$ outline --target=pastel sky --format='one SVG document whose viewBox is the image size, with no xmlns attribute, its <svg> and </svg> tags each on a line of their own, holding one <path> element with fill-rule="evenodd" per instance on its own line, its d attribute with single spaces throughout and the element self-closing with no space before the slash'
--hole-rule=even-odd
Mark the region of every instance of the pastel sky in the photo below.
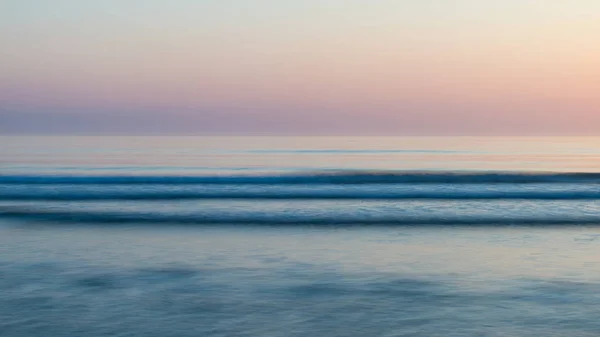
<svg viewBox="0 0 600 337">
<path fill-rule="evenodd" d="M 0 133 L 167 133 L 442 135 L 600 135 L 600 0 L 10 0 L 0 0 Z"/>
</svg>

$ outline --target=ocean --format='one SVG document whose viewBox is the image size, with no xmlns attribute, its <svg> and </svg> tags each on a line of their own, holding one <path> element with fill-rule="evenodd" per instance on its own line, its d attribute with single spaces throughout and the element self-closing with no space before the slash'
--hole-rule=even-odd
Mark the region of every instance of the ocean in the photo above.
<svg viewBox="0 0 600 337">
<path fill-rule="evenodd" d="M 600 138 L 564 137 L 137 137 L 96 136 L 0 137 L 0 337 L 54 336 L 287 336 L 600 336 Z"/>
</svg>

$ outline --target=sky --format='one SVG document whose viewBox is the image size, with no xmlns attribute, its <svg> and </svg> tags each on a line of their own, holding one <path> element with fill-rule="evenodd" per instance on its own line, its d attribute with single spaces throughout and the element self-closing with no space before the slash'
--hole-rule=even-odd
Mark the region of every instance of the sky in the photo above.
<svg viewBox="0 0 600 337">
<path fill-rule="evenodd" d="M 414 135 L 600 135 L 600 0 L 157 0 L 0 0 L 0 134 L 76 134 L 95 133 L 154 134 Z"/>
</svg>

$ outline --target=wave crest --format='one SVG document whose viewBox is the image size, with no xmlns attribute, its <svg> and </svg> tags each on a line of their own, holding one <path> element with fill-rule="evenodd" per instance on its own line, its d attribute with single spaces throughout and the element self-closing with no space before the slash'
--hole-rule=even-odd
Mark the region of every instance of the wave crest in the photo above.
<svg viewBox="0 0 600 337">
<path fill-rule="evenodd" d="M 109 175 L 101 176 L 69 176 L 47 175 L 32 176 L 24 175 L 0 175 L 0 184 L 71 184 L 75 185 L 90 184 L 167 184 L 173 185 L 182 184 L 401 184 L 405 183 L 414 184 L 479 184 L 492 183 L 496 184 L 505 183 L 515 184 L 538 183 L 600 183 L 600 173 L 576 172 L 451 172 L 432 172 L 428 171 L 404 172 L 359 171 L 355 172 L 319 173 L 292 175 L 257 175 L 223 176 L 140 176 Z"/>
</svg>

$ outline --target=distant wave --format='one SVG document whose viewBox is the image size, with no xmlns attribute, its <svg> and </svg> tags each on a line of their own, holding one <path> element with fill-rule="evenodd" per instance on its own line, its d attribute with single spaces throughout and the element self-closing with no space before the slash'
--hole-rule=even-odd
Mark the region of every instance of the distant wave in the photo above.
<svg viewBox="0 0 600 337">
<path fill-rule="evenodd" d="M 273 154 L 457 154 L 461 153 L 466 154 L 471 154 L 478 153 L 480 152 L 470 151 L 446 150 L 370 150 L 348 149 L 330 149 L 312 150 L 300 149 L 298 150 L 255 150 L 241 151 L 241 153 Z"/>
<path fill-rule="evenodd" d="M 15 219 L 64 223 L 112 224 L 116 225 L 133 224 L 164 224 L 197 225 L 239 224 L 258 225 L 317 225 L 321 226 L 332 225 L 400 225 L 407 226 L 426 225 L 430 226 L 443 225 L 486 225 L 490 226 L 501 225 L 505 226 L 534 225 L 546 226 L 559 225 L 600 225 L 600 216 L 524 217 L 509 218 L 505 217 L 411 217 L 390 216 L 384 217 L 348 216 L 326 216 L 322 217 L 306 216 L 277 216 L 256 214 L 242 215 L 205 215 L 199 214 L 193 215 L 134 213 L 89 212 L 75 211 L 57 211 L 33 209 L 20 207 L 2 207 L 0 211 L 0 218 L 11 218 Z"/>
<path fill-rule="evenodd" d="M 409 172 L 352 171 L 348 172 L 302 174 L 296 175 L 255 175 L 223 176 L 140 176 L 111 175 L 95 176 L 69 176 L 47 175 L 34 176 L 24 175 L 0 175 L 0 184 L 160 184 L 168 184 L 172 185 L 181 184 L 400 184 L 404 183 L 417 184 L 482 184 L 489 183 L 496 184 L 505 183 L 516 184 L 539 183 L 600 183 L 600 173 L 571 172 L 567 173 L 506 172 L 477 172 L 473 173 L 457 172 Z"/>
<path fill-rule="evenodd" d="M 160 192 L 156 193 L 142 192 L 113 192 L 103 191 L 99 193 L 95 192 L 41 193 L 0 193 L 0 201 L 137 201 L 151 201 L 218 199 L 259 200 L 389 200 L 513 200 L 517 199 L 526 200 L 593 200 L 600 199 L 600 191 L 506 191 L 483 191 L 479 192 L 469 191 L 446 192 L 440 191 L 383 192 L 376 191 L 372 192 L 362 191 L 293 191 L 287 192 L 283 191 L 247 192 L 229 192 L 225 191 L 215 192 L 189 191 Z"/>
</svg>

